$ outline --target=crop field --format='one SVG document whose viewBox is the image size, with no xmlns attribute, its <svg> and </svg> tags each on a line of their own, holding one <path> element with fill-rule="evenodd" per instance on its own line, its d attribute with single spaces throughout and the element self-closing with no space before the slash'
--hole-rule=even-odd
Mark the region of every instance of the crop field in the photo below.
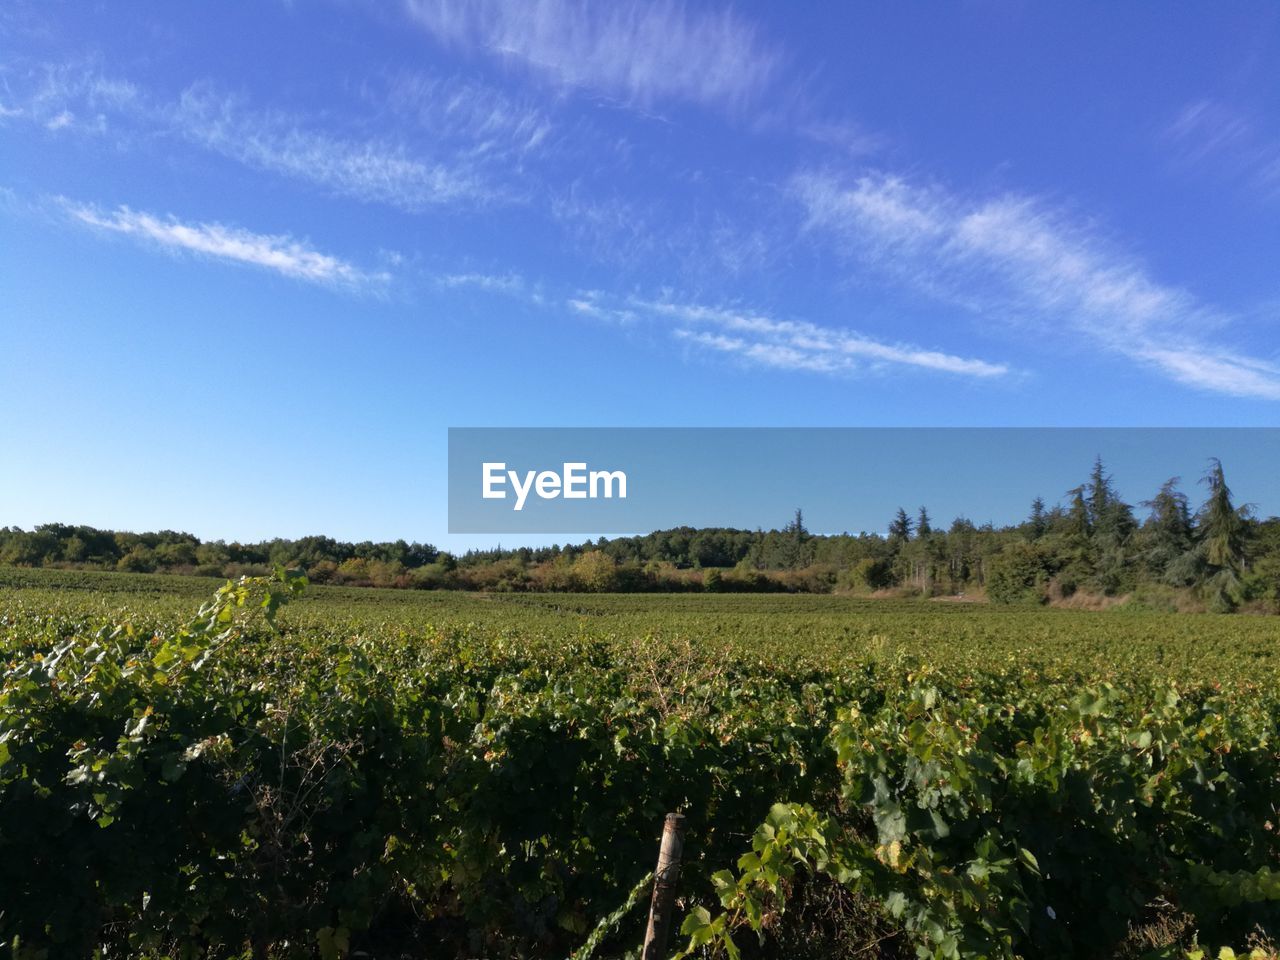
<svg viewBox="0 0 1280 960">
<path fill-rule="evenodd" d="M 1280 930 L 1279 624 L 1269 617 L 1069 610 L 801 595 L 485 595 L 310 586 L 294 583 L 0 568 L 0 957 L 636 957 L 663 816 L 679 810 L 688 823 L 672 954 L 737 957 L 1135 958 L 1268 949 Z"/>
</svg>

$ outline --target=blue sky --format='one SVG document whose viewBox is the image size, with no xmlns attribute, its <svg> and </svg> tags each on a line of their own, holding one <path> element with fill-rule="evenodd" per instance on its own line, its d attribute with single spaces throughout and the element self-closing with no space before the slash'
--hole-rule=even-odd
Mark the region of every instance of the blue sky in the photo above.
<svg viewBox="0 0 1280 960">
<path fill-rule="evenodd" d="M 1275 425 L 1280 406 L 1280 9 L 1273 4 L 696 4 L 531 0 L 525 3 L 351 0 L 119 6 L 18 2 L 0 12 L 0 398 L 3 402 L 0 525 L 62 520 L 133 529 L 176 527 L 207 537 L 248 538 L 321 532 L 354 539 L 406 536 L 458 547 L 481 541 L 444 534 L 447 426 Z"/>
</svg>

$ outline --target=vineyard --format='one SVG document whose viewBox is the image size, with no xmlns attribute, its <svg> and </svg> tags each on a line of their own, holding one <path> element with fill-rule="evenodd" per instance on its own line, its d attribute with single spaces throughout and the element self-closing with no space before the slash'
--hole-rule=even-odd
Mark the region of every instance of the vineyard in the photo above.
<svg viewBox="0 0 1280 960">
<path fill-rule="evenodd" d="M 681 932 L 669 952 L 701 957 L 1131 958 L 1271 954 L 1270 934 L 1280 933 L 1279 630 L 1275 618 L 1052 609 L 812 596 L 473 595 L 310 587 L 289 578 L 238 581 L 73 571 L 0 569 L 0 957 L 265 957 L 616 958 L 638 955 L 647 888 L 664 814 L 681 810 L 688 822 L 678 904 Z"/>
</svg>

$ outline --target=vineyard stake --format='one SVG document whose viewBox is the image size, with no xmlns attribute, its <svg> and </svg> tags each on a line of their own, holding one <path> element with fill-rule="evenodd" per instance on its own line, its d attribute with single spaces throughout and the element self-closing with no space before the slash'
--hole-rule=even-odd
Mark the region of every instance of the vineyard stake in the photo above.
<svg viewBox="0 0 1280 960">
<path fill-rule="evenodd" d="M 641 960 L 663 960 L 669 938 L 676 886 L 678 881 L 686 817 L 678 813 L 670 813 L 665 819 L 654 883 L 651 905 Z"/>
</svg>

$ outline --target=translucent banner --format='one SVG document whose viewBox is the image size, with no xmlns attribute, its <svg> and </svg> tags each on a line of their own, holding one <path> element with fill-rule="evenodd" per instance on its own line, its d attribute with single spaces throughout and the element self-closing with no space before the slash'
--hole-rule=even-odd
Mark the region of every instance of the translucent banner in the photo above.
<svg viewBox="0 0 1280 960">
<path fill-rule="evenodd" d="M 1198 484 L 1213 458 L 1220 459 L 1239 503 L 1250 503 L 1264 516 L 1280 511 L 1280 428 L 494 428 L 452 428 L 449 432 L 449 533 L 637 534 L 676 526 L 766 528 L 784 525 L 798 507 L 815 532 L 881 532 L 896 509 L 925 507 L 944 523 L 959 515 L 978 523 L 1016 523 L 1038 496 L 1052 506 L 1087 480 L 1099 457 L 1122 495 L 1133 505 L 1151 498 L 1165 481 L 1177 476 L 1194 503 Z"/>
</svg>

